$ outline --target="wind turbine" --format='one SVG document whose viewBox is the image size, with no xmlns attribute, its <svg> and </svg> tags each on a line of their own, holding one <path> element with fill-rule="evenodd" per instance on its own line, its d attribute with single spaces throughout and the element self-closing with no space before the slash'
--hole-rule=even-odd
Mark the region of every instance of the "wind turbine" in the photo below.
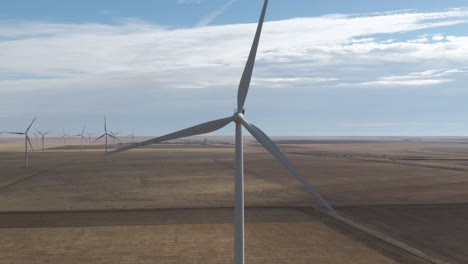
<svg viewBox="0 0 468 264">
<path fill-rule="evenodd" d="M 85 136 L 84 135 L 84 134 L 86 127 L 85 125 L 81 133 L 74 136 L 80 136 L 81 146 L 81 153 L 83 150 L 83 139 L 84 139 L 86 143 L 87 141 Z"/>
<path fill-rule="evenodd" d="M 107 132 L 106 117 L 104 119 L 104 129 L 105 133 L 93 141 L 93 143 L 100 139 L 100 138 L 105 137 L 105 159 L 107 162 L 108 158 L 108 137 L 114 138 L 115 140 L 115 137 Z"/>
<path fill-rule="evenodd" d="M 40 131 L 36 129 L 36 132 L 40 134 L 42 138 L 41 137 L 42 147 L 42 152 L 44 152 L 45 139 L 45 135 L 49 134 L 52 130 L 48 131 L 44 133 L 43 133 Z"/>
<path fill-rule="evenodd" d="M 32 146 L 30 139 L 28 135 L 29 130 L 33 124 L 37 117 L 37 115 L 32 121 L 28 127 L 25 132 L 9 132 L 7 133 L 12 134 L 25 135 L 25 168 L 28 168 L 28 143 L 32 150 L 34 151 L 34 149 Z"/>
<path fill-rule="evenodd" d="M 89 144 L 93 143 L 91 141 L 91 137 L 95 132 L 94 131 L 89 133 L 87 131 L 86 133 L 88 137 L 88 144 Z"/>
<path fill-rule="evenodd" d="M 134 135 L 134 131 L 133 129 L 130 135 L 127 135 L 130 137 L 131 141 L 131 143 L 133 143 L 135 136 Z"/>
<path fill-rule="evenodd" d="M 37 133 L 33 132 L 34 137 L 35 135 L 36 148 L 39 148 L 39 142 L 38 137 L 39 133 Z"/>
<path fill-rule="evenodd" d="M 69 134 L 65 133 L 64 127 L 63 129 L 63 136 L 62 136 L 64 144 L 64 148 L 66 145 L 66 137 L 71 136 Z"/>
<path fill-rule="evenodd" d="M 265 0 L 254 39 L 240 82 L 238 89 L 237 104 L 237 109 L 234 115 L 224 118 L 204 123 L 156 138 L 133 144 L 111 152 L 115 153 L 147 145 L 180 138 L 185 137 L 203 134 L 215 131 L 224 127 L 230 123 L 235 121 L 236 129 L 236 134 L 235 139 L 236 143 L 235 152 L 235 159 L 236 163 L 235 170 L 235 217 L 234 221 L 235 227 L 235 264 L 244 264 L 244 180 L 243 157 L 243 149 L 242 126 L 244 126 L 251 135 L 289 170 L 290 170 L 295 177 L 304 184 L 307 188 L 321 203 L 327 209 L 334 214 L 337 214 L 331 206 L 320 194 L 291 163 L 286 158 L 270 138 L 257 127 L 247 121 L 244 116 L 245 112 L 244 105 L 248 91 L 254 66 L 257 49 L 267 6 L 269 0 Z"/>
<path fill-rule="evenodd" d="M 114 133 L 111 129 L 110 132 L 110 134 L 113 136 L 112 139 L 113 137 L 112 141 L 113 147 L 111 148 L 115 149 L 115 140 L 121 141 L 117 138 L 117 136 L 120 132 L 121 134 L 121 131 L 115 132 Z"/>
</svg>

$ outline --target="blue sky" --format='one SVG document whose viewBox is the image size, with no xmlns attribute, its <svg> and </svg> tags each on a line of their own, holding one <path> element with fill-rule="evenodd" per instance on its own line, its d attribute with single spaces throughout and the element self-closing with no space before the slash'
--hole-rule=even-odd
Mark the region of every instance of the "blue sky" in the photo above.
<svg viewBox="0 0 468 264">
<path fill-rule="evenodd" d="M 0 130 L 22 130 L 35 115 L 39 115 L 36 128 L 53 129 L 59 135 L 63 128 L 73 133 L 80 131 L 83 125 L 100 132 L 104 115 L 108 116 L 110 126 L 127 134 L 134 128 L 137 135 L 159 135 L 231 114 L 235 107 L 237 86 L 253 36 L 262 1 L 233 0 L 91 1 L 18 1 L 2 2 L 0 14 Z M 446 136 L 468 135 L 468 110 L 466 106 L 468 71 L 468 4 L 464 1 L 350 1 L 270 0 L 252 84 L 246 105 L 247 119 L 273 136 L 286 135 L 335 136 L 358 135 Z M 234 129 L 229 126 L 216 135 L 231 135 Z"/>
<path fill-rule="evenodd" d="M 155 1 L 141 0 L 136 3 L 125 0 L 88 0 L 76 1 L 42 0 L 38 1 L 26 0 L 18 0 L 16 1 L 3 1 L 2 6 L 2 11 L 0 15 L 1 19 L 18 19 L 41 20 L 70 23 L 96 22 L 103 23 L 112 23 L 121 18 L 136 18 L 158 24 L 174 26 L 193 26 L 210 13 L 220 8 L 230 1 L 218 0 L 165 0 Z M 321 1 L 302 0 L 282 1 L 271 1 L 268 13 L 268 20 L 280 20 L 298 17 L 307 17 L 338 13 L 361 13 L 380 12 L 409 9 L 416 9 L 422 11 L 435 11 L 448 8 L 466 6 L 466 0 L 449 0 L 445 1 L 435 0 L 424 0 L 409 1 L 405 0 L 385 1 L 364 0 L 352 1 L 335 0 Z M 256 21 L 258 14 L 258 1 L 237 0 L 220 16 L 213 20 L 212 25 L 239 23 L 247 23 Z"/>
</svg>

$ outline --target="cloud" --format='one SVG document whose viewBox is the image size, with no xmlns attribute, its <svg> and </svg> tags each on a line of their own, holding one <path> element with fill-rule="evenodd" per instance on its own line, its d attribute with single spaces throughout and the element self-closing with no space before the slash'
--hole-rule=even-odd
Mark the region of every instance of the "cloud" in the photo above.
<svg viewBox="0 0 468 264">
<path fill-rule="evenodd" d="M 201 2 L 201 0 L 177 0 L 177 3 L 180 4 L 200 4 Z"/>
<path fill-rule="evenodd" d="M 228 2 L 224 4 L 221 8 L 217 9 L 206 16 L 199 21 L 197 25 L 199 27 L 207 26 L 208 25 L 217 17 L 226 11 L 233 3 L 237 1 L 238 0 L 229 0 Z"/>
<path fill-rule="evenodd" d="M 103 9 L 104 10 L 99 10 L 98 13 L 102 15 L 107 15 L 112 14 L 112 11 Z"/>
<path fill-rule="evenodd" d="M 461 125 L 461 123 L 451 122 L 440 122 L 434 123 L 412 122 L 390 122 L 386 123 L 384 122 L 382 123 L 345 123 L 341 124 L 341 126 L 348 127 L 371 127 L 378 128 L 383 127 L 381 128 L 390 127 L 418 127 L 431 126 L 435 124 L 439 126 L 454 126 Z"/>
<path fill-rule="evenodd" d="M 250 85 L 254 85 L 272 88 L 279 87 L 288 87 L 292 85 L 313 85 L 318 83 L 322 83 L 338 81 L 340 79 L 336 78 L 313 77 L 294 78 L 290 78 L 286 77 L 280 78 L 270 77 L 272 78 L 254 78 Z"/>
<path fill-rule="evenodd" d="M 361 85 L 370 86 L 421 86 L 432 85 L 441 84 L 449 82 L 450 82 L 454 81 L 450 79 L 439 79 L 433 80 L 430 79 L 426 80 L 391 80 L 393 81 L 385 80 L 380 80 L 378 81 L 361 83 Z"/>
<path fill-rule="evenodd" d="M 446 83 L 455 81 L 455 79 L 450 79 L 442 78 L 440 77 L 448 76 L 459 73 L 466 73 L 468 70 L 455 68 L 456 69 L 442 69 L 428 70 L 421 72 L 414 72 L 406 75 L 398 76 L 393 76 L 381 77 L 374 81 L 358 83 L 355 85 L 362 86 L 419 86 L 434 85 Z"/>
<path fill-rule="evenodd" d="M 173 89 L 203 88 L 234 89 L 237 85 L 250 47 L 256 24 L 238 24 L 174 29 L 137 20 L 126 19 L 115 25 L 93 24 L 64 24 L 28 21 L 0 22 L 0 92 L 17 92 L 33 90 L 102 89 L 127 85 L 141 89 L 153 90 L 162 88 Z M 437 66 L 452 69 L 465 65 L 468 58 L 468 36 L 440 34 L 444 27 L 466 23 L 468 19 L 468 9 L 451 9 L 439 12 L 392 12 L 367 15 L 333 15 L 266 22 L 259 49 L 254 76 L 252 82 L 260 87 L 284 86 L 290 88 L 298 87 L 335 86 L 337 80 L 344 83 L 367 85 L 425 85 L 451 82 L 461 76 L 446 72 L 444 76 L 410 76 L 406 78 L 394 78 L 416 71 L 422 72 L 433 69 Z M 434 30 L 443 37 L 418 36 L 421 29 Z M 401 34 L 412 34 L 417 36 L 400 39 Z M 425 41 L 413 41 L 424 37 Z"/>
<path fill-rule="evenodd" d="M 349 127 L 385 127 L 398 126 L 407 125 L 409 124 L 397 123 L 344 123 L 346 124 L 342 124 L 342 126 Z"/>
</svg>

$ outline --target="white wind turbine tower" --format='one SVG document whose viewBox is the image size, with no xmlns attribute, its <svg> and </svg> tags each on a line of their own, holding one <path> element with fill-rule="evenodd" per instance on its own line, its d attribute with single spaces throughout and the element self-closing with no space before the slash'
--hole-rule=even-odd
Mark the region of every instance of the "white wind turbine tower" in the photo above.
<svg viewBox="0 0 468 264">
<path fill-rule="evenodd" d="M 134 135 L 134 130 L 132 130 L 131 134 L 127 137 L 130 137 L 131 143 L 135 142 L 134 141 L 135 136 Z"/>
<path fill-rule="evenodd" d="M 185 137 L 203 134 L 215 131 L 224 127 L 231 122 L 235 122 L 236 128 L 236 134 L 235 139 L 236 143 L 235 152 L 236 169 L 235 176 L 235 247 L 234 252 L 236 264 L 244 264 L 244 180 L 243 157 L 243 149 L 242 126 L 244 126 L 257 141 L 275 157 L 300 181 L 304 184 L 307 188 L 321 203 L 326 208 L 335 215 L 335 211 L 319 193 L 291 163 L 286 158 L 272 140 L 257 127 L 247 121 L 244 117 L 244 105 L 248 91 L 253 70 L 258 45 L 268 1 L 269 0 L 265 0 L 250 53 L 239 84 L 237 100 L 237 108 L 236 113 L 232 116 L 204 123 L 159 137 L 138 143 L 133 144 L 111 152 L 112 153 L 118 152 L 164 141 Z"/>
<path fill-rule="evenodd" d="M 36 132 L 40 134 L 41 136 L 42 148 L 42 152 L 44 152 L 45 139 L 45 135 L 49 134 L 52 130 L 48 131 L 44 133 L 43 133 L 40 131 L 36 129 Z"/>
<path fill-rule="evenodd" d="M 104 131 L 105 133 L 99 137 L 94 140 L 93 143 L 100 139 L 100 138 L 105 137 L 105 159 L 107 162 L 108 158 L 108 137 L 115 138 L 115 137 L 107 132 L 106 117 L 104 119 Z"/>
<path fill-rule="evenodd" d="M 25 132 L 9 132 L 7 133 L 12 134 L 25 135 L 25 168 L 28 168 L 28 143 L 32 150 L 34 151 L 34 149 L 32 146 L 30 139 L 28 135 L 29 130 L 33 124 L 37 117 L 37 115 L 32 121 L 28 127 Z"/>
<path fill-rule="evenodd" d="M 91 141 L 91 136 L 96 132 L 92 131 L 94 132 L 86 132 L 86 133 L 88 137 L 88 144 L 89 144 L 93 143 Z"/>
<path fill-rule="evenodd" d="M 66 138 L 70 136 L 70 135 L 65 132 L 64 127 L 63 130 L 63 137 L 62 135 L 64 147 L 66 146 Z"/>
<path fill-rule="evenodd" d="M 81 147 L 81 153 L 83 150 L 83 141 L 84 139 L 86 143 L 87 141 L 87 140 L 85 136 L 84 135 L 86 127 L 85 125 L 81 133 L 74 136 L 78 136 L 80 137 Z"/>
</svg>

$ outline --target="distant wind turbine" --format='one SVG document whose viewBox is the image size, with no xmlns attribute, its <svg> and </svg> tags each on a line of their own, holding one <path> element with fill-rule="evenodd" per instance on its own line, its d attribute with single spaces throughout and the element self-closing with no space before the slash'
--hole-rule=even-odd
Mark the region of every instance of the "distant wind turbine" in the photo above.
<svg viewBox="0 0 468 264">
<path fill-rule="evenodd" d="M 63 127 L 63 137 L 62 135 L 64 147 L 66 146 L 66 138 L 69 136 L 71 136 L 65 132 L 64 128 Z"/>
<path fill-rule="evenodd" d="M 83 141 L 84 139 L 86 143 L 87 141 L 87 140 L 85 136 L 84 135 L 86 127 L 85 125 L 81 133 L 74 136 L 80 136 L 81 146 L 81 153 L 83 150 Z"/>
<path fill-rule="evenodd" d="M 235 217 L 234 221 L 235 229 L 235 243 L 234 256 L 236 264 L 244 264 L 244 190 L 243 147 L 242 126 L 266 149 L 288 169 L 321 203 L 327 209 L 334 214 L 337 213 L 322 196 L 290 162 L 268 136 L 257 127 L 247 121 L 244 117 L 245 112 L 244 106 L 251 80 L 258 45 L 268 1 L 269 0 L 265 0 L 252 46 L 238 87 L 237 106 L 236 113 L 232 116 L 204 123 L 156 138 L 133 144 L 111 152 L 112 153 L 119 152 L 147 145 L 180 138 L 203 134 L 215 131 L 220 129 L 232 122 L 236 124 L 235 170 Z"/>
<path fill-rule="evenodd" d="M 53 130 L 48 131 L 44 133 L 43 133 L 40 131 L 36 129 L 36 132 L 40 134 L 41 136 L 42 148 L 42 152 L 44 152 L 45 140 L 45 136 L 51 132 Z"/>
<path fill-rule="evenodd" d="M 134 130 L 132 130 L 131 134 L 129 136 L 131 140 L 131 143 L 133 143 L 135 137 L 134 134 Z"/>
<path fill-rule="evenodd" d="M 115 140 L 121 141 L 117 138 L 117 135 L 121 133 L 121 131 L 115 132 L 114 133 L 111 129 L 110 132 L 110 133 L 113 137 L 112 144 L 113 145 L 112 148 L 115 149 Z"/>
<path fill-rule="evenodd" d="M 106 117 L 104 117 L 104 131 L 105 133 L 99 137 L 94 140 L 93 143 L 102 138 L 103 137 L 105 137 L 105 159 L 107 162 L 108 158 L 108 137 L 114 138 L 115 140 L 115 137 L 107 132 Z"/>
<path fill-rule="evenodd" d="M 88 137 L 88 144 L 89 144 L 93 143 L 91 141 L 91 136 L 96 132 L 94 131 L 92 132 L 88 132 L 90 133 L 86 132 L 86 133 Z"/>
<path fill-rule="evenodd" d="M 34 151 L 34 149 L 32 146 L 30 139 L 28 135 L 29 130 L 33 124 L 37 117 L 37 115 L 32 121 L 28 127 L 27 128 L 25 132 L 9 132 L 7 133 L 12 134 L 25 135 L 25 168 L 28 168 L 28 143 L 32 150 Z"/>
</svg>

